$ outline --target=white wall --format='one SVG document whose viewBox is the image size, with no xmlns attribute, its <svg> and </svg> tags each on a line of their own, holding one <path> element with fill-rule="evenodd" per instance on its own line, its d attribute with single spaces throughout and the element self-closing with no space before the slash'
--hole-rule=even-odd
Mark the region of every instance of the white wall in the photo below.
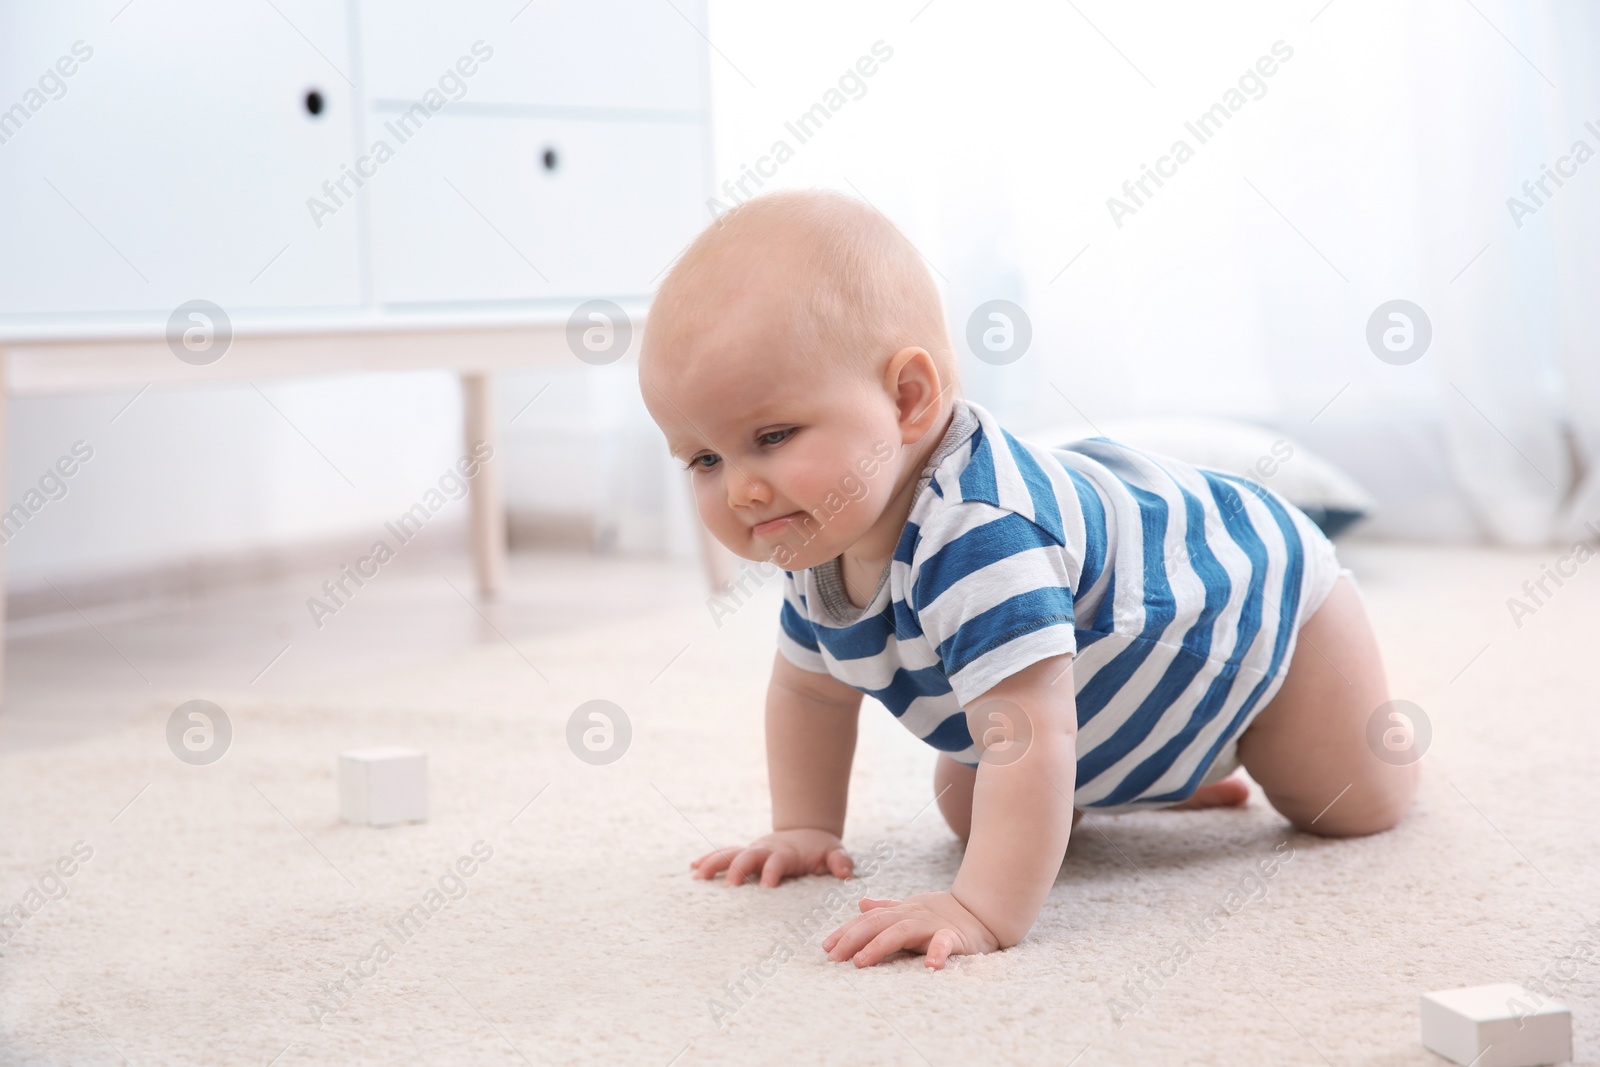
<svg viewBox="0 0 1600 1067">
<path fill-rule="evenodd" d="M 381 523 L 411 506 L 461 453 L 459 388 L 453 375 L 430 373 L 279 381 L 212 389 L 148 390 L 119 415 L 133 394 L 18 399 L 12 402 L 7 467 L 8 501 L 16 501 L 79 440 L 95 452 L 66 483 L 68 493 L 36 514 L 7 544 L 7 570 L 20 587 L 148 566 L 289 543 L 381 532 Z"/>
<path fill-rule="evenodd" d="M 796 151 L 761 188 L 825 186 L 868 198 L 899 224 L 939 278 L 957 350 L 970 310 L 996 296 L 1021 303 L 1034 321 L 1033 349 L 1019 362 L 998 368 L 964 357 L 966 392 L 1013 426 L 1166 414 L 1210 414 L 1267 422 L 1302 439 L 1366 483 L 1384 509 L 1367 531 L 1395 536 L 1535 544 L 1573 535 L 1583 506 L 1600 518 L 1600 284 L 1600 162 L 1588 162 L 1536 216 L 1516 226 L 1506 200 L 1582 138 L 1600 149 L 1584 120 L 1600 120 L 1593 52 L 1600 16 L 1582 2 L 1377 5 L 1320 0 L 1199 5 L 1175 2 L 857 5 L 838 1 L 795 7 L 713 4 L 713 93 L 719 177 L 737 177 L 786 139 Z M 1366 347 L 1365 324 L 1377 305 L 1398 297 L 1419 302 L 1434 319 L 1433 349 L 1410 367 L 1384 365 Z M 894 52 L 815 136 L 801 144 L 783 124 L 821 99 L 878 40 Z M 1185 129 L 1281 41 L 1292 53 L 1204 144 Z M 1118 225 L 1107 204 L 1183 136 L 1195 153 Z M 1588 504 L 1568 448 L 1569 430 L 1589 459 Z"/>
<path fill-rule="evenodd" d="M 772 7 L 716 1 L 709 6 L 717 184 L 741 176 L 880 39 L 895 53 L 765 187 L 825 185 L 866 196 L 898 221 L 938 272 L 955 333 L 979 298 L 1013 296 L 1035 313 L 1035 355 L 1008 369 L 964 361 L 969 393 L 1020 426 L 1072 418 L 1057 384 L 1092 418 L 1155 413 L 1219 413 L 1280 423 L 1356 474 L 1387 506 L 1378 530 L 1404 536 L 1537 538 L 1540 526 L 1501 530 L 1473 486 L 1532 478 L 1508 439 L 1557 477 L 1565 471 L 1555 419 L 1563 411 L 1590 440 L 1600 440 L 1600 361 L 1576 307 L 1595 286 L 1597 161 L 1522 229 L 1511 227 L 1503 201 L 1600 114 L 1594 79 L 1575 65 L 1593 25 L 1570 1 L 1534 13 L 1506 1 L 1396 9 L 1371 4 L 1109 5 L 857 5 L 840 2 Z M 81 437 L 94 443 L 97 456 L 11 545 L 9 568 L 22 579 L 370 529 L 413 500 L 459 452 L 457 387 L 447 375 L 420 375 L 274 384 L 264 390 L 358 485 L 352 491 L 250 387 L 146 395 L 112 426 L 125 396 L 16 401 L 12 406 L 9 500 Z M 504 452 L 512 507 L 597 512 L 622 550 L 693 552 L 683 500 L 664 487 L 660 447 L 623 366 L 506 375 L 499 384 L 502 424 L 548 381 L 551 389 L 507 431 Z M 1108 220 L 1106 201 L 1279 38 L 1296 54 L 1178 176 L 1120 229 Z M 1361 326 L 1376 301 L 1415 293 L 1436 309 L 1436 352 L 1412 368 L 1384 368 L 1363 348 Z M 1452 381 L 1479 399 L 1495 427 L 1455 397 Z M 1313 424 L 1308 417 L 1346 381 L 1351 388 Z M 1482 245 L 1490 248 L 1458 284 L 1451 278 Z M 1528 507 L 1549 505 L 1534 481 Z"/>
</svg>

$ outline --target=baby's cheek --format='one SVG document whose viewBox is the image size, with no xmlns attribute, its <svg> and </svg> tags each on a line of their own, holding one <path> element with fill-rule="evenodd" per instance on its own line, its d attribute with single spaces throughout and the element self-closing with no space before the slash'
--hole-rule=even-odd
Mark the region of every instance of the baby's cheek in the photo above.
<svg viewBox="0 0 1600 1067">
<path fill-rule="evenodd" d="M 697 490 L 697 504 L 700 517 L 706 529 L 727 547 L 742 549 L 744 541 L 748 539 L 748 530 L 731 512 L 725 502 L 713 496 Z"/>
<path fill-rule="evenodd" d="M 697 509 L 700 519 L 707 529 L 716 532 L 720 530 L 724 521 L 725 517 L 722 513 L 723 509 L 717 506 L 706 498 L 704 494 L 697 492 Z"/>
</svg>

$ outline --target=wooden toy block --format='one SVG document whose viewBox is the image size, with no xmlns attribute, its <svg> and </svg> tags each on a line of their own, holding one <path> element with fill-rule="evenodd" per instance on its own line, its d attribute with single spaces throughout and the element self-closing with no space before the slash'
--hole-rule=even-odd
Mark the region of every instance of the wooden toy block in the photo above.
<svg viewBox="0 0 1600 1067">
<path fill-rule="evenodd" d="M 427 758 L 425 753 L 412 749 L 391 746 L 349 751 L 338 756 L 338 773 L 341 819 L 381 827 L 427 820 Z"/>
<path fill-rule="evenodd" d="M 1534 1067 L 1566 1062 L 1572 1058 L 1571 1012 L 1563 1005 L 1537 996 L 1516 984 L 1510 983 L 1432 992 L 1421 997 L 1421 1042 L 1426 1048 L 1465 1067 Z"/>
</svg>

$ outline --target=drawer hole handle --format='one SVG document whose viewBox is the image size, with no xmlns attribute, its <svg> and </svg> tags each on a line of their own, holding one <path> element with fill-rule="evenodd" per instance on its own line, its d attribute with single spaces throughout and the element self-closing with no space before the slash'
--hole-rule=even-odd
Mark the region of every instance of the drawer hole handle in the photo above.
<svg viewBox="0 0 1600 1067">
<path fill-rule="evenodd" d="M 323 95 L 316 89 L 312 89 L 306 92 L 304 99 L 304 105 L 308 113 L 314 117 L 320 116 L 324 109 L 325 103 Z"/>
<path fill-rule="evenodd" d="M 546 147 L 542 154 L 542 162 L 546 171 L 554 172 L 557 168 L 559 163 L 558 155 L 553 147 Z"/>
</svg>

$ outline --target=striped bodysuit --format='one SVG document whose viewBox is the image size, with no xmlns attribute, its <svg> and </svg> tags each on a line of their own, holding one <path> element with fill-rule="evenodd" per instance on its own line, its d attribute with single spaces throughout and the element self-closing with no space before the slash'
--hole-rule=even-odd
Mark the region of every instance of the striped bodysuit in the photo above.
<svg viewBox="0 0 1600 1067">
<path fill-rule="evenodd" d="M 963 399 L 925 469 L 895 553 L 866 608 L 855 608 L 845 595 L 837 558 L 785 576 L 778 649 L 798 668 L 827 673 L 884 704 L 913 734 L 962 763 L 979 763 L 962 709 L 1005 678 L 1044 658 L 1073 653 L 1078 729 L 1075 807 L 1104 812 L 1174 805 L 1235 768 L 1237 738 L 1282 685 L 1300 626 L 1320 605 L 1340 573 L 1332 545 L 1309 518 L 1275 493 L 1250 480 L 1091 437 L 1054 448 L 1018 440 L 979 405 Z"/>
</svg>

